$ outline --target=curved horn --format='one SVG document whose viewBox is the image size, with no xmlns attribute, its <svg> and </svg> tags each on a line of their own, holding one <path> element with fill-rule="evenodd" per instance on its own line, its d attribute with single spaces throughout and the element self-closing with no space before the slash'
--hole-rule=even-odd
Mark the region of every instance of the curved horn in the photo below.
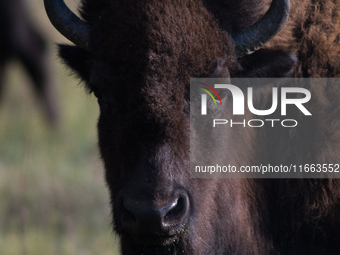
<svg viewBox="0 0 340 255">
<path fill-rule="evenodd" d="M 290 0 L 273 0 L 270 7 L 263 17 L 262 17 L 255 23 L 244 30 L 240 33 L 233 36 L 236 45 L 235 50 L 236 56 L 239 57 L 250 54 L 255 51 L 259 49 L 281 31 L 288 19 L 290 6 Z"/>
<path fill-rule="evenodd" d="M 88 25 L 73 13 L 66 5 L 63 0 L 44 0 L 45 9 L 50 20 L 54 27 L 63 35 L 68 39 L 78 46 L 85 50 L 90 51 L 89 42 L 89 30 Z"/>
</svg>

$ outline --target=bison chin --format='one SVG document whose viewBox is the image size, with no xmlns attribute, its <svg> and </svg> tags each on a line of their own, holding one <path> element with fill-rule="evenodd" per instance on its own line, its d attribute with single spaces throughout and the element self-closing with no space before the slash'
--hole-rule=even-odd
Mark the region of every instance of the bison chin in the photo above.
<svg viewBox="0 0 340 255">
<path fill-rule="evenodd" d="M 154 238 L 149 238 L 145 237 L 141 238 L 132 237 L 125 234 L 121 236 L 121 249 L 123 255 L 133 255 L 137 254 L 154 255 L 171 255 L 184 254 L 189 255 L 195 253 L 191 253 L 189 248 L 188 241 L 188 237 L 177 236 L 170 238 L 164 238 L 160 237 L 158 238 L 152 237 Z"/>
</svg>

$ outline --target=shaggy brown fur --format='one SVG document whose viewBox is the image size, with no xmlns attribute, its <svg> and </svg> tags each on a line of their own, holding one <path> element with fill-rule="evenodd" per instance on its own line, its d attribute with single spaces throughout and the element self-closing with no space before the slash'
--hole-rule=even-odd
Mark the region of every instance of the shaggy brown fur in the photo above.
<svg viewBox="0 0 340 255">
<path fill-rule="evenodd" d="M 294 72 L 294 77 L 339 77 L 340 69 L 339 59 L 340 57 L 339 39 L 340 31 L 340 1 L 335 0 L 329 1 L 314 1 L 305 0 L 301 1 L 291 1 L 291 11 L 289 19 L 285 27 L 267 46 L 269 48 L 279 48 L 291 51 L 296 54 L 299 60 Z"/>
<path fill-rule="evenodd" d="M 340 52 L 339 41 L 339 3 L 335 1 L 292 1 L 290 20 L 282 32 L 263 49 L 238 59 L 234 55 L 234 44 L 232 35 L 254 23 L 267 9 L 267 4 L 259 0 L 139 0 L 84 0 L 82 4 L 82 16 L 89 23 L 92 52 L 88 53 L 76 47 L 62 46 L 60 54 L 67 64 L 74 69 L 98 98 L 101 114 L 98 125 L 99 144 L 106 171 L 106 178 L 110 191 L 116 232 L 121 236 L 122 254 L 287 254 L 340 254 L 340 248 L 340 186 L 339 180 L 317 179 L 294 180 L 210 179 L 189 179 L 189 77 L 337 77 L 339 70 L 338 56 Z M 310 88 L 315 98 L 309 108 L 313 113 L 309 129 L 296 128 L 294 132 L 281 129 L 258 131 L 253 130 L 243 134 L 225 134 L 226 147 L 221 156 L 227 157 L 236 165 L 248 165 L 266 162 L 273 164 L 294 162 L 307 163 L 321 162 L 339 163 L 340 129 L 340 89 L 333 84 Z M 130 233 L 134 223 L 126 201 L 137 201 L 147 207 L 151 204 L 158 205 L 170 200 L 172 192 L 185 190 L 189 203 L 189 217 L 181 226 L 171 225 L 178 233 L 173 240 L 161 241 L 157 233 L 141 235 Z M 269 98 L 268 91 L 263 88 L 260 92 L 262 98 Z M 174 219 L 185 206 L 174 212 Z"/>
<path fill-rule="evenodd" d="M 266 47 L 271 48 L 279 48 L 289 50 L 297 55 L 298 61 L 293 74 L 294 77 L 340 77 L 340 49 L 339 45 L 340 31 L 340 1 L 306 1 L 292 1 L 290 17 L 285 27 Z M 282 219 L 286 219 L 284 223 L 289 223 L 294 226 L 294 234 L 305 240 L 304 232 L 311 233 L 316 236 L 323 231 L 322 235 L 329 240 L 338 235 L 336 228 L 333 235 L 330 230 L 326 230 L 330 225 L 339 226 L 340 200 L 340 180 L 287 180 L 285 181 L 275 181 L 278 185 L 282 198 L 280 206 L 287 215 Z M 338 162 L 340 151 L 340 118 L 339 114 L 340 108 L 340 89 L 337 85 L 329 84 L 322 86 L 318 85 L 309 89 L 317 99 L 315 104 L 310 106 L 311 111 L 317 113 L 311 124 L 315 125 L 315 137 L 318 137 L 318 141 L 311 141 L 310 146 L 316 147 L 308 159 L 317 162 Z M 296 153 L 307 163 L 307 148 L 305 142 L 301 146 L 295 145 Z M 290 134 L 291 138 L 303 137 L 304 129 L 294 134 Z M 298 229 L 308 228 L 299 233 Z M 334 253 L 340 253 L 339 247 Z M 304 226 L 304 221 L 309 227 Z"/>
</svg>

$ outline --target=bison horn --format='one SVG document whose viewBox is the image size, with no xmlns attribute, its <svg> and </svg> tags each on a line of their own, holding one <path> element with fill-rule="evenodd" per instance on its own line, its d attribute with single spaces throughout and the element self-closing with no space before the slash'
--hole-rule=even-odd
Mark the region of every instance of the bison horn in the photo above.
<svg viewBox="0 0 340 255">
<path fill-rule="evenodd" d="M 281 31 L 288 19 L 290 6 L 290 0 L 273 0 L 270 7 L 263 17 L 262 17 L 255 23 L 239 33 L 233 36 L 236 45 L 235 50 L 236 56 L 239 57 L 250 54 L 255 51 L 259 49 Z"/>
<path fill-rule="evenodd" d="M 89 29 L 87 24 L 73 13 L 66 5 L 63 0 L 44 0 L 45 8 L 48 16 L 51 22 L 56 29 L 63 35 L 68 39 L 78 46 L 85 50 L 90 51 L 89 42 Z"/>
</svg>

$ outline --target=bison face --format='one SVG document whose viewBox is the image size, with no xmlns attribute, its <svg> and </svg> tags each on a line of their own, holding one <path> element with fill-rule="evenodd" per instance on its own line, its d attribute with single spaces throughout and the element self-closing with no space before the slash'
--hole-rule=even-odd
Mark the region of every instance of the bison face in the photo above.
<svg viewBox="0 0 340 255">
<path fill-rule="evenodd" d="M 257 50 L 281 29 L 287 17 L 287 2 L 274 0 L 274 7 L 267 12 L 261 22 L 257 22 L 260 7 L 245 9 L 234 2 L 217 6 L 207 1 L 182 0 L 166 1 L 147 0 L 139 1 L 84 1 L 82 11 L 86 23 L 71 15 L 62 2 L 46 0 L 53 8 L 47 8 L 52 21 L 59 30 L 80 46 L 60 46 L 60 55 L 65 61 L 85 82 L 88 89 L 97 97 L 101 112 L 98 124 L 99 147 L 105 165 L 106 177 L 111 196 L 115 230 L 120 235 L 123 254 L 230 254 L 248 254 L 254 244 L 250 227 L 242 229 L 235 226 L 247 224 L 245 212 L 249 212 L 243 199 L 248 196 L 242 192 L 242 181 L 189 179 L 189 114 L 190 110 L 189 93 L 189 77 L 280 77 L 288 75 L 294 65 L 294 59 L 289 53 L 273 50 Z M 250 249 L 240 250 L 240 243 L 233 242 L 235 233 L 245 236 L 243 244 Z M 268 22 L 273 19 L 277 25 L 270 31 L 263 32 L 263 22 Z M 244 12 L 240 17 L 232 15 L 238 5 Z M 226 16 L 222 23 L 216 10 L 225 10 Z M 247 33 L 235 30 L 248 27 Z M 67 18 L 57 12 L 68 12 Z"/>
</svg>

